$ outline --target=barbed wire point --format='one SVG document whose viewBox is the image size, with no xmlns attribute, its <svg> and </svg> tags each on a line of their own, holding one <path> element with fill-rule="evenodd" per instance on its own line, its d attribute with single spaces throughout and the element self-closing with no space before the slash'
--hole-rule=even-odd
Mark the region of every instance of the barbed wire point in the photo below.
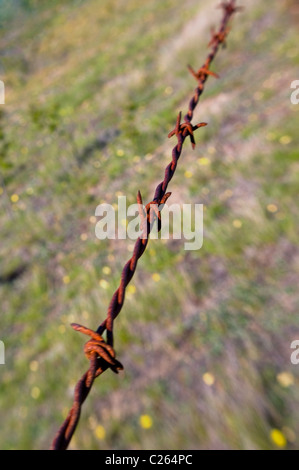
<svg viewBox="0 0 299 470">
<path fill-rule="evenodd" d="M 224 2 L 226 1 L 220 3 L 217 7 L 223 9 L 226 13 L 227 14 L 231 16 L 232 15 L 236 12 L 244 10 L 244 7 L 242 6 L 235 6 L 235 0 L 231 0 L 231 1 Z"/>
<path fill-rule="evenodd" d="M 208 47 L 211 47 L 217 45 L 222 45 L 225 49 L 226 45 L 226 39 L 229 32 L 229 28 L 226 28 L 222 31 L 215 33 L 215 29 L 213 27 L 211 30 L 211 34 L 212 36 L 210 42 L 208 43 Z"/>
<path fill-rule="evenodd" d="M 207 123 L 203 122 L 200 123 L 196 125 L 192 125 L 190 121 L 188 120 L 186 116 L 185 115 L 184 122 L 180 124 L 181 116 L 181 111 L 178 116 L 175 129 L 174 129 L 168 134 L 168 138 L 170 138 L 175 135 L 177 136 L 179 143 L 181 143 L 181 141 L 180 137 L 186 138 L 189 135 L 191 142 L 193 150 L 195 147 L 194 131 L 199 128 L 207 125 Z"/>
<path fill-rule="evenodd" d="M 115 372 L 124 368 L 121 363 L 115 359 L 115 352 L 112 346 L 105 341 L 100 334 L 82 325 L 76 323 L 72 323 L 71 325 L 73 329 L 91 337 L 91 338 L 84 346 L 84 353 L 88 360 L 90 360 L 95 356 L 103 359 L 108 363 L 110 368 Z"/>
<path fill-rule="evenodd" d="M 189 71 L 194 77 L 197 81 L 201 83 L 201 82 L 205 81 L 208 75 L 212 76 L 218 79 L 220 78 L 219 75 L 214 72 L 210 71 L 207 64 L 206 64 L 200 68 L 197 72 L 189 65 L 187 65 L 187 67 Z"/>
</svg>

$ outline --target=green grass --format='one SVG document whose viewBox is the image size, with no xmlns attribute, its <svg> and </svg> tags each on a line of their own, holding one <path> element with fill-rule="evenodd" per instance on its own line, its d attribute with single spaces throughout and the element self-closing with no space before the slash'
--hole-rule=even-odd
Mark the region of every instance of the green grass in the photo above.
<svg viewBox="0 0 299 470">
<path fill-rule="evenodd" d="M 209 122 L 208 128 L 198 130 L 196 151 L 187 143 L 170 187 L 175 201 L 204 203 L 204 243 L 201 251 L 185 252 L 183 240 L 150 241 L 132 282 L 137 291 L 127 294 L 125 305 L 115 324 L 115 349 L 126 370 L 117 377 L 109 371 L 97 380 L 86 403 L 71 449 L 189 449 L 194 448 L 247 449 L 277 449 L 270 432 L 277 428 L 284 434 L 289 449 L 298 448 L 298 368 L 290 363 L 290 343 L 299 336 L 298 311 L 298 185 L 299 181 L 298 126 L 299 107 L 290 104 L 290 86 L 297 72 L 295 2 L 285 1 L 269 8 L 261 2 L 251 2 L 234 20 L 226 49 L 221 50 L 212 68 L 222 76 L 220 80 L 209 79 L 194 120 Z M 98 203 L 117 203 L 117 196 L 123 194 L 133 203 L 139 188 L 146 202 L 151 200 L 154 187 L 162 178 L 175 141 L 166 139 L 180 109 L 185 110 L 195 84 L 185 65 L 201 66 L 205 57 L 209 28 L 217 22 L 212 8 L 202 1 L 188 0 L 183 11 L 180 2 L 151 0 L 142 5 L 135 0 L 72 1 L 64 2 L 19 2 L 13 12 L 7 1 L 0 20 L 3 39 L 0 51 L 6 89 L 6 104 L 0 108 L 0 222 L 1 226 L 0 265 L 1 335 L 6 347 L 6 365 L 0 367 L 1 449 L 47 449 L 71 404 L 74 385 L 88 365 L 83 353 L 84 338 L 68 326 L 74 321 L 95 329 L 105 316 L 110 299 L 119 282 L 121 269 L 132 253 L 132 241 L 100 241 L 96 239 L 94 214 Z M 149 414 L 153 423 L 150 429 L 141 428 L 140 416 Z M 214 384 L 207 386 L 204 373 L 213 374 Z"/>
</svg>

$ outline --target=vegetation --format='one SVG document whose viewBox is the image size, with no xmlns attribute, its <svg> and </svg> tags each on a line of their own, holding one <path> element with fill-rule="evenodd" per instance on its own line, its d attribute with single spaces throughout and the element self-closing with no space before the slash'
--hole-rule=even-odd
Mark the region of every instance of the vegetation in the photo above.
<svg viewBox="0 0 299 470">
<path fill-rule="evenodd" d="M 213 67 L 222 80 L 210 78 L 195 117 L 210 124 L 199 132 L 195 151 L 187 144 L 170 188 L 173 202 L 204 203 L 204 245 L 200 251 L 185 252 L 183 240 L 151 241 L 130 287 L 122 313 L 117 320 L 115 340 L 118 357 L 126 369 L 119 377 L 109 371 L 98 379 L 86 404 L 71 449 L 183 449 L 196 448 L 255 449 L 298 448 L 299 422 L 299 367 L 290 363 L 290 343 L 299 337 L 298 261 L 299 107 L 290 103 L 290 83 L 298 77 L 298 11 L 295 1 L 266 2 L 250 1 L 243 12 L 234 18 L 226 49 L 220 53 Z M 173 144 L 166 137 L 174 125 L 178 110 L 185 110 L 195 84 L 185 65 L 201 66 L 206 53 L 210 27 L 216 24 L 214 5 L 201 0 L 175 1 L 100 0 L 40 2 L 34 1 L 2 2 L 0 56 L 6 89 L 6 104 L 1 106 L 0 135 L 0 297 L 2 309 L 0 338 L 6 345 L 6 365 L 0 367 L 1 449 L 47 449 L 71 404 L 74 384 L 88 365 L 83 353 L 84 338 L 68 327 L 73 320 L 95 329 L 104 317 L 109 300 L 118 284 L 121 269 L 132 250 L 132 242 L 124 240 L 98 241 L 95 236 L 95 207 L 102 202 L 116 204 L 118 195 L 125 195 L 132 204 L 140 188 L 146 203 L 151 200 L 153 187 L 161 180 Z"/>
</svg>

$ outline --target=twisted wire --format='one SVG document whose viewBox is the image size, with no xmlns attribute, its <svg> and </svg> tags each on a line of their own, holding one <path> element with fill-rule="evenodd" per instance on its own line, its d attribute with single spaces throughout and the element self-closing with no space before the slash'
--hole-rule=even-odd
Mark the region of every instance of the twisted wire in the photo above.
<svg viewBox="0 0 299 470">
<path fill-rule="evenodd" d="M 78 382 L 75 388 L 73 404 L 64 422 L 59 429 L 53 441 L 51 450 L 66 450 L 74 433 L 80 417 L 82 406 L 88 395 L 96 378 L 109 368 L 116 373 L 124 367 L 115 357 L 113 331 L 114 321 L 119 314 L 124 304 L 126 288 L 134 275 L 138 261 L 143 254 L 148 244 L 148 238 L 157 215 L 151 218 L 153 205 L 160 207 L 165 203 L 171 193 L 166 192 L 169 184 L 174 175 L 186 138 L 190 137 L 191 143 L 194 149 L 195 143 L 193 132 L 197 129 L 206 125 L 206 123 L 200 123 L 194 126 L 191 123 L 195 109 L 204 90 L 204 86 L 209 76 L 219 77 L 209 69 L 221 45 L 225 47 L 228 31 L 227 25 L 232 15 L 242 7 L 236 7 L 235 0 L 223 1 L 219 6 L 223 10 L 223 15 L 218 32 L 212 31 L 212 36 L 209 45 L 211 49 L 202 67 L 196 72 L 192 67 L 188 66 L 190 72 L 198 82 L 197 86 L 189 103 L 188 111 L 181 124 L 181 112 L 177 118 L 175 129 L 169 133 L 168 137 L 176 136 L 177 142 L 172 151 L 172 159 L 165 169 L 164 179 L 156 187 L 153 200 L 146 205 L 144 213 L 140 213 L 141 220 L 142 234 L 136 241 L 132 256 L 125 265 L 122 272 L 119 286 L 113 295 L 109 305 L 106 318 L 95 331 L 77 324 L 72 324 L 73 329 L 92 337 L 84 346 L 84 352 L 90 363 L 89 368 Z M 142 205 L 142 198 L 138 191 L 137 202 Z M 107 338 L 105 342 L 101 335 L 106 331 Z M 162 226 L 158 224 L 158 231 Z"/>
</svg>

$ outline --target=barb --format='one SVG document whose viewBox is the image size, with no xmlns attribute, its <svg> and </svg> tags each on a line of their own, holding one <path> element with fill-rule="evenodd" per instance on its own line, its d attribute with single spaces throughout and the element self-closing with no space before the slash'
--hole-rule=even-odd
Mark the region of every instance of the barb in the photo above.
<svg viewBox="0 0 299 470">
<path fill-rule="evenodd" d="M 215 33 L 215 31 L 213 28 L 211 31 L 212 37 L 208 45 L 208 47 L 210 47 L 216 45 L 223 45 L 223 47 L 226 47 L 226 38 L 229 32 L 229 29 L 227 28 L 226 27 L 223 31 Z"/>
<path fill-rule="evenodd" d="M 193 150 L 195 147 L 195 143 L 193 131 L 194 131 L 199 128 L 207 125 L 207 123 L 200 123 L 194 126 L 188 121 L 185 118 L 185 122 L 181 124 L 181 111 L 178 115 L 176 124 L 175 129 L 168 134 L 168 138 L 173 137 L 171 136 L 176 135 L 179 144 L 182 144 L 182 140 L 181 136 L 186 138 L 189 134 Z"/>
<path fill-rule="evenodd" d="M 215 57 L 220 46 L 224 45 L 228 32 L 227 25 L 231 16 L 241 8 L 235 6 L 235 0 L 231 0 L 218 5 L 224 12 L 218 33 L 214 33 L 209 44 L 212 48 L 203 66 L 196 73 L 190 65 L 189 70 L 199 83 L 190 101 L 188 111 L 181 124 L 181 111 L 177 118 L 175 129 L 169 133 L 168 137 L 176 136 L 178 142 L 172 151 L 172 160 L 165 169 L 164 180 L 158 184 L 152 201 L 146 205 L 145 211 L 142 207 L 142 198 L 139 190 L 137 196 L 141 223 L 142 235 L 137 239 L 132 256 L 125 265 L 122 271 L 120 285 L 113 295 L 108 310 L 106 319 L 101 324 L 96 331 L 77 324 L 71 324 L 74 329 L 91 337 L 84 347 L 84 352 L 90 363 L 89 369 L 78 382 L 75 388 L 73 405 L 67 417 L 57 433 L 52 445 L 51 450 L 64 450 L 68 447 L 79 420 L 82 406 L 90 391 L 95 379 L 109 368 L 116 373 L 123 368 L 122 364 L 116 360 L 116 355 L 113 346 L 113 331 L 114 321 L 120 312 L 124 303 L 126 287 L 130 282 L 135 272 L 139 258 L 143 255 L 148 243 L 148 237 L 152 229 L 154 221 L 158 220 L 158 230 L 161 230 L 161 209 L 171 194 L 166 190 L 175 172 L 185 140 L 189 135 L 193 149 L 195 147 L 194 132 L 198 128 L 206 125 L 206 123 L 200 123 L 195 126 L 191 124 L 194 110 L 204 89 L 205 83 L 209 76 L 218 77 L 215 73 L 210 71 L 210 66 Z M 107 338 L 106 342 L 101 335 L 106 331 Z"/>
<path fill-rule="evenodd" d="M 194 69 L 189 65 L 187 66 L 190 72 L 196 79 L 199 83 L 209 75 L 215 77 L 215 78 L 219 78 L 219 75 L 209 70 L 207 66 L 205 65 L 202 67 L 196 72 L 195 73 Z"/>
</svg>

